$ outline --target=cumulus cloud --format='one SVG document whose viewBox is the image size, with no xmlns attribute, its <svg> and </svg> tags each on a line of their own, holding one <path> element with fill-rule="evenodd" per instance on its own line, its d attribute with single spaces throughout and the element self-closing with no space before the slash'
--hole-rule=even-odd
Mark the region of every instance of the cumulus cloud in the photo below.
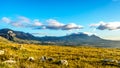
<svg viewBox="0 0 120 68">
<path fill-rule="evenodd" d="M 18 16 L 18 21 L 24 23 L 30 23 L 31 22 L 29 18 L 22 16 Z"/>
<path fill-rule="evenodd" d="M 48 19 L 47 22 L 48 22 L 48 26 L 59 27 L 65 25 L 61 23 L 56 20 L 52 19 Z"/>
<path fill-rule="evenodd" d="M 10 21 L 12 20 L 7 17 L 3 17 L 2 20 L 2 22 L 8 23 L 12 22 Z"/>
<path fill-rule="evenodd" d="M 24 25 L 23 24 L 18 22 L 15 22 L 10 24 L 13 26 L 18 27 L 24 27 Z"/>
<path fill-rule="evenodd" d="M 3 22 L 11 25 L 16 27 L 20 27 L 23 26 L 22 23 L 21 23 L 17 20 L 13 20 L 7 17 L 3 17 L 1 20 L 1 22 Z"/>
<path fill-rule="evenodd" d="M 44 24 L 39 21 L 39 19 L 34 19 L 32 20 L 26 17 L 22 16 L 17 16 L 17 17 L 13 19 L 7 18 L 9 17 L 4 17 L 2 18 L 2 22 L 4 22 L 11 25 L 15 27 L 22 27 L 26 28 L 30 28 L 34 29 L 32 28 L 39 29 L 44 29 L 57 30 L 69 30 L 78 29 L 82 29 L 83 27 L 83 26 L 75 24 L 76 23 L 72 23 L 64 24 L 54 19 L 50 19 L 46 20 L 46 23 L 48 24 Z"/>
<path fill-rule="evenodd" d="M 32 26 L 31 21 L 29 18 L 22 16 L 18 16 L 18 18 L 17 16 L 15 20 L 11 20 L 13 21 L 10 23 L 12 26 L 19 27 L 27 27 Z"/>
<path fill-rule="evenodd" d="M 43 24 L 38 20 L 40 19 L 36 19 L 33 21 L 35 26 L 42 26 Z"/>
<path fill-rule="evenodd" d="M 80 25 L 76 25 L 75 23 L 72 23 L 64 25 L 62 29 L 65 30 L 78 29 L 80 29 L 84 27 Z"/>
<path fill-rule="evenodd" d="M 103 30 L 116 30 L 120 29 L 120 22 L 104 22 L 102 21 L 97 24 L 93 24 L 89 25 L 92 27 L 96 27 L 96 29 Z"/>
<path fill-rule="evenodd" d="M 47 30 L 48 29 L 53 29 L 54 30 L 61 29 L 64 24 L 61 23 L 56 20 L 52 19 L 49 19 L 45 22 L 49 23 L 45 26 Z"/>
<path fill-rule="evenodd" d="M 31 28 L 39 26 L 43 25 L 42 24 L 38 19 L 34 19 L 33 21 L 26 17 L 22 16 L 18 16 L 13 19 L 11 19 L 7 17 L 3 17 L 1 20 L 1 22 L 2 22 L 6 23 L 15 27 L 30 27 L 28 28 L 32 27 Z"/>
<path fill-rule="evenodd" d="M 97 35 L 96 33 L 86 32 L 76 32 L 73 34 L 82 34 L 89 35 L 87 36 Z"/>
<path fill-rule="evenodd" d="M 84 28 L 80 25 L 77 25 L 74 23 L 65 24 L 61 23 L 54 19 L 48 19 L 47 22 L 49 24 L 45 25 L 46 29 L 61 30 L 66 30 L 79 29 Z"/>
</svg>

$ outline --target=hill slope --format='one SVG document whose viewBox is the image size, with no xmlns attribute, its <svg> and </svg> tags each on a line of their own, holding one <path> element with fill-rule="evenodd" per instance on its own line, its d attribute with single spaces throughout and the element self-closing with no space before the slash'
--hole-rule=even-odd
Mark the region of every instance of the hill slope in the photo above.
<svg viewBox="0 0 120 68">
<path fill-rule="evenodd" d="M 120 49 L 101 48 L 89 47 L 74 47 L 76 46 L 71 47 L 65 46 L 67 47 L 63 46 L 54 46 L 56 45 L 51 46 L 47 45 L 49 46 L 38 45 L 40 46 L 32 44 L 21 44 L 13 43 L 8 41 L 3 38 L 0 37 L 0 50 L 4 50 L 6 51 L 5 54 L 1 55 L 0 56 L 0 68 L 119 68 L 120 66 L 120 65 L 116 63 L 114 63 L 102 64 L 104 63 L 100 60 L 105 59 L 109 59 L 116 60 L 120 61 Z M 42 57 L 43 56 L 52 57 L 56 60 L 52 61 L 47 61 L 43 62 L 38 59 Z M 59 60 L 67 60 L 68 62 L 68 66 L 64 65 L 59 65 L 54 62 L 57 62 Z M 16 63 L 14 64 L 3 64 L 3 62 L 11 58 L 12 58 L 12 60 L 16 61 Z M 27 61 L 28 57 L 33 57 L 36 59 L 33 61 Z M 19 46 L 23 45 L 22 49 L 19 49 Z"/>
<path fill-rule="evenodd" d="M 6 28 L 5 29 L 1 29 L 0 32 L 0 36 L 7 38 L 6 36 L 7 36 L 9 31 L 12 31 L 15 35 L 15 37 L 20 38 L 18 39 L 31 40 L 35 40 L 35 37 L 32 35 L 28 33 L 25 33 L 20 31 L 16 31 Z"/>
</svg>

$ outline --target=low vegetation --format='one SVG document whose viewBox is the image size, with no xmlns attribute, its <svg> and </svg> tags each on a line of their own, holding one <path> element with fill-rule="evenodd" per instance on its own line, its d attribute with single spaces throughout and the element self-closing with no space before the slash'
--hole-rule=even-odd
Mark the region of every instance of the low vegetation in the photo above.
<svg viewBox="0 0 120 68">
<path fill-rule="evenodd" d="M 120 68 L 120 49 L 118 48 L 110 49 L 112 48 L 103 48 L 89 47 L 79 46 L 81 47 L 75 46 L 65 46 L 47 45 L 29 44 L 20 44 L 11 42 L 1 37 L 0 38 L 0 48 L 1 52 L 3 49 L 4 53 L 5 54 L 0 54 L 0 68 Z M 41 61 L 41 59 L 43 56 L 52 58 L 51 62 L 49 58 L 49 60 Z M 59 61 L 63 61 L 64 59 L 64 62 L 68 62 L 65 64 L 66 63 L 62 64 L 58 63 Z M 115 60 L 118 62 L 108 62 L 111 60 Z M 12 61 L 14 63 L 7 63 L 8 61 Z M 27 59 L 31 57 L 32 58 L 31 60 Z M 106 61 L 106 59 L 109 59 L 109 61 Z"/>
</svg>

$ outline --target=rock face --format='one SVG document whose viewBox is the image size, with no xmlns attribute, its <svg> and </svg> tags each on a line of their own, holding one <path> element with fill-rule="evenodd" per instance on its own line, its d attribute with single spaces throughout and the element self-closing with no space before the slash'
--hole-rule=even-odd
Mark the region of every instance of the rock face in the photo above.
<svg viewBox="0 0 120 68">
<path fill-rule="evenodd" d="M 0 31 L 0 36 L 1 36 L 9 40 L 13 41 L 15 36 L 17 35 L 14 33 L 15 32 L 10 29 L 3 29 L 1 30 Z"/>
<path fill-rule="evenodd" d="M 13 64 L 17 62 L 13 60 L 7 60 L 2 63 L 4 63 L 9 64 Z"/>
<path fill-rule="evenodd" d="M 46 56 L 42 56 L 41 59 L 42 63 L 43 62 L 47 60 L 47 57 Z"/>
<path fill-rule="evenodd" d="M 8 39 L 10 40 L 14 40 L 14 37 L 17 35 L 12 31 L 8 31 Z"/>
<path fill-rule="evenodd" d="M 54 61 L 54 58 L 50 57 L 48 57 L 47 60 L 50 61 Z"/>
<path fill-rule="evenodd" d="M 34 61 L 35 60 L 34 57 L 30 57 L 29 56 L 28 61 Z"/>
<path fill-rule="evenodd" d="M 67 66 L 68 65 L 68 61 L 66 60 L 62 60 L 58 61 L 58 64 L 66 65 Z"/>
</svg>

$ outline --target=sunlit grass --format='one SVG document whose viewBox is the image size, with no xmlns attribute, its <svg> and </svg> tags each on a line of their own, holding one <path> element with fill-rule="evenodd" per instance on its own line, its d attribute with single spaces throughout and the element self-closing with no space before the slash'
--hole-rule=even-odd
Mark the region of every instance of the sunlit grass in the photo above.
<svg viewBox="0 0 120 68">
<path fill-rule="evenodd" d="M 79 47 L 71 46 L 73 47 L 67 46 L 63 46 L 51 45 L 53 46 L 49 45 L 42 45 L 28 44 L 19 44 L 7 41 L 7 40 L 0 37 L 0 50 L 5 50 L 5 54 L 4 55 L 0 55 L 0 68 L 119 68 L 120 66 L 119 64 L 108 64 L 104 65 L 101 61 L 103 59 L 109 59 L 118 60 L 119 62 L 120 58 L 120 49 L 101 48 L 91 47 L 85 47 L 81 46 Z M 41 62 L 39 58 L 41 58 L 41 56 L 53 57 L 55 60 L 51 62 L 47 61 L 45 62 Z M 68 66 L 55 64 L 54 62 L 58 61 L 59 60 L 67 60 L 69 64 Z M 5 62 L 3 61 L 10 59 L 8 58 L 13 58 L 13 59 L 18 62 L 15 64 L 4 64 L 1 62 Z M 35 61 L 33 62 L 27 60 L 28 57 L 34 57 L 35 59 Z M 21 50 L 20 51 L 19 46 L 21 45 L 23 46 Z"/>
</svg>

